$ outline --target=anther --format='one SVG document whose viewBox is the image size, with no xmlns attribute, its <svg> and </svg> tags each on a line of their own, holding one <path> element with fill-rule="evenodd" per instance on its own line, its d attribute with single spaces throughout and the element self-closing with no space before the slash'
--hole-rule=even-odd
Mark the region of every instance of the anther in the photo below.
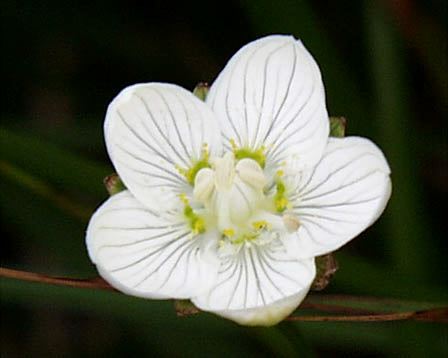
<svg viewBox="0 0 448 358">
<path fill-rule="evenodd" d="M 291 233 L 297 231 L 300 226 L 300 222 L 297 216 L 290 214 L 286 214 L 282 216 L 283 222 L 287 230 Z"/>
</svg>

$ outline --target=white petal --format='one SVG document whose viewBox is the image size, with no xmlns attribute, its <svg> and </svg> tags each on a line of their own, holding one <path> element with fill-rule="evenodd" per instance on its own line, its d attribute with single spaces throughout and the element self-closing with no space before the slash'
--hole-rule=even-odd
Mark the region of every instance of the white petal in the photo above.
<svg viewBox="0 0 448 358">
<path fill-rule="evenodd" d="M 278 323 L 290 315 L 300 304 L 306 296 L 309 290 L 309 286 L 296 294 L 285 298 L 265 306 L 248 309 L 236 310 L 216 311 L 214 313 L 226 318 L 230 319 L 242 325 L 253 326 L 272 326 Z"/>
<path fill-rule="evenodd" d="M 299 219 L 300 225 L 298 232 L 291 235 L 286 243 L 290 249 L 295 251 L 298 258 L 311 257 L 328 253 L 337 249 L 358 235 L 375 221 L 381 214 L 385 208 L 391 193 L 390 169 L 386 160 L 380 149 L 368 139 L 353 137 L 339 139 L 335 138 L 330 139 L 322 160 L 314 169 L 305 175 L 299 176 L 295 195 L 290 199 L 294 199 L 293 210 Z"/>
<path fill-rule="evenodd" d="M 249 325 L 272 325 L 277 323 L 288 315 L 297 307 L 308 291 L 315 275 L 314 259 L 298 260 L 288 255 L 283 245 L 278 240 L 262 246 L 253 245 L 249 246 L 244 245 L 237 254 L 223 256 L 216 284 L 207 294 L 192 298 L 193 303 L 202 310 L 209 311 L 221 316 L 229 318 L 239 323 Z"/>
<path fill-rule="evenodd" d="M 179 168 L 187 169 L 191 167 L 194 161 L 200 159 L 203 145 L 207 143 L 211 155 L 221 154 L 221 139 L 217 122 L 211 110 L 191 93 L 176 85 L 156 83 L 148 83 L 127 87 L 109 105 L 104 126 L 107 148 L 112 161 L 122 180 L 135 197 L 151 209 L 164 210 L 171 209 L 173 204 L 178 202 L 175 197 L 180 193 L 185 192 L 188 185 L 184 176 L 179 173 Z"/>
<path fill-rule="evenodd" d="M 171 217 L 155 213 L 136 200 L 128 190 L 110 197 L 95 213 L 92 217 L 88 227 L 86 241 L 90 258 L 96 265 L 99 272 L 103 278 L 120 291 L 136 296 L 152 298 L 188 298 L 201 292 L 205 292 L 216 279 L 218 263 L 211 243 L 206 236 L 191 237 L 190 231 L 182 217 Z"/>
<path fill-rule="evenodd" d="M 273 35 L 257 40 L 246 45 L 235 54 L 212 85 L 206 101 L 218 116 L 226 139 L 234 139 L 238 146 L 256 149 L 266 145 L 268 164 L 273 161 L 279 162 L 292 157 L 301 167 L 313 165 L 319 160 L 323 152 L 329 133 L 328 115 L 326 109 L 324 89 L 319 69 L 313 58 L 300 41 L 290 36 Z"/>
</svg>

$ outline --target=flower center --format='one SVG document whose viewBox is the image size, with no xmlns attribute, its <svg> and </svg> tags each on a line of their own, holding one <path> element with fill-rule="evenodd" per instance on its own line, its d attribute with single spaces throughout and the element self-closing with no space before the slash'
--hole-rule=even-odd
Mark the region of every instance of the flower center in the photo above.
<svg viewBox="0 0 448 358">
<path fill-rule="evenodd" d="M 287 201 L 284 184 L 279 173 L 276 177 L 273 193 L 267 194 L 265 189 L 269 181 L 258 160 L 249 157 L 239 158 L 233 152 L 229 152 L 222 157 L 211 160 L 209 168 L 203 168 L 198 171 L 194 180 L 193 198 L 200 208 L 196 211 L 204 220 L 206 229 L 216 229 L 222 235 L 222 241 L 230 244 L 255 243 L 259 244 L 270 241 L 278 236 L 283 232 L 289 232 L 297 229 L 299 224 L 295 216 L 285 213 Z"/>
</svg>

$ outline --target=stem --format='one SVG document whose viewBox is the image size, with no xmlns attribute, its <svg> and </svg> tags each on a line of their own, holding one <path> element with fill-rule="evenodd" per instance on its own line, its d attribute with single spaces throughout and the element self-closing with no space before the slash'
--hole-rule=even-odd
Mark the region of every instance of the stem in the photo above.
<svg viewBox="0 0 448 358">
<path fill-rule="evenodd" d="M 312 309 L 324 312 L 330 312 L 336 315 L 300 315 L 290 316 L 285 320 L 292 321 L 306 321 L 311 322 L 315 321 L 354 322 L 362 322 L 411 320 L 420 321 L 443 322 L 448 323 L 448 307 L 442 307 L 430 309 L 402 312 L 395 312 L 389 313 L 379 312 L 358 308 L 347 307 L 344 301 L 371 302 L 377 304 L 381 302 L 390 302 L 389 300 L 370 297 L 365 298 L 363 297 L 343 295 L 311 295 L 299 306 L 303 309 Z M 19 280 L 64 286 L 78 288 L 97 289 L 117 291 L 100 277 L 88 279 L 78 279 L 58 277 L 54 277 L 36 273 L 5 268 L 0 268 L 0 277 L 15 279 Z M 338 301 L 342 304 L 323 304 L 314 302 L 320 297 L 324 297 L 327 301 Z"/>
<path fill-rule="evenodd" d="M 31 272 L 10 269 L 4 268 L 0 268 L 0 277 L 10 278 L 25 281 L 36 282 L 40 283 L 58 285 L 78 288 L 101 289 L 112 290 L 116 290 L 101 278 L 83 279 L 74 279 L 70 278 L 54 277 Z"/>
<path fill-rule="evenodd" d="M 411 320 L 433 322 L 439 322 L 448 323 L 448 307 L 442 308 L 419 311 L 388 313 L 380 313 L 364 315 L 334 316 L 289 316 L 286 320 L 293 321 L 307 321 L 309 322 L 316 321 L 351 322 L 383 322 L 390 321 Z"/>
</svg>

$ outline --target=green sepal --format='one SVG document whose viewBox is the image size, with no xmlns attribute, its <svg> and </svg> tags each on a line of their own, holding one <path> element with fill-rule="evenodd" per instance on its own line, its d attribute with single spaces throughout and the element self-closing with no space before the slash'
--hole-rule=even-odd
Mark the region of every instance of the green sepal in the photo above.
<svg viewBox="0 0 448 358">
<path fill-rule="evenodd" d="M 180 316 L 184 316 L 196 314 L 200 312 L 200 310 L 189 300 L 176 300 L 174 301 L 174 305 L 176 312 L 177 316 L 182 317 Z"/>
<path fill-rule="evenodd" d="M 126 188 L 124 184 L 120 178 L 116 173 L 113 173 L 104 178 L 103 181 L 104 185 L 110 196 L 114 195 L 122 191 L 126 190 Z"/>
<path fill-rule="evenodd" d="M 330 136 L 333 137 L 341 138 L 345 136 L 346 127 L 347 125 L 347 121 L 345 117 L 331 117 L 329 118 L 330 124 Z"/>
<path fill-rule="evenodd" d="M 194 95 L 203 101 L 205 101 L 206 98 L 209 91 L 209 86 L 207 82 L 199 82 L 194 89 L 193 92 Z"/>
<path fill-rule="evenodd" d="M 315 258 L 316 270 L 316 276 L 311 286 L 311 290 L 316 291 L 320 291 L 327 287 L 331 280 L 334 275 L 338 269 L 338 264 L 332 253 L 324 255 Z"/>
</svg>

